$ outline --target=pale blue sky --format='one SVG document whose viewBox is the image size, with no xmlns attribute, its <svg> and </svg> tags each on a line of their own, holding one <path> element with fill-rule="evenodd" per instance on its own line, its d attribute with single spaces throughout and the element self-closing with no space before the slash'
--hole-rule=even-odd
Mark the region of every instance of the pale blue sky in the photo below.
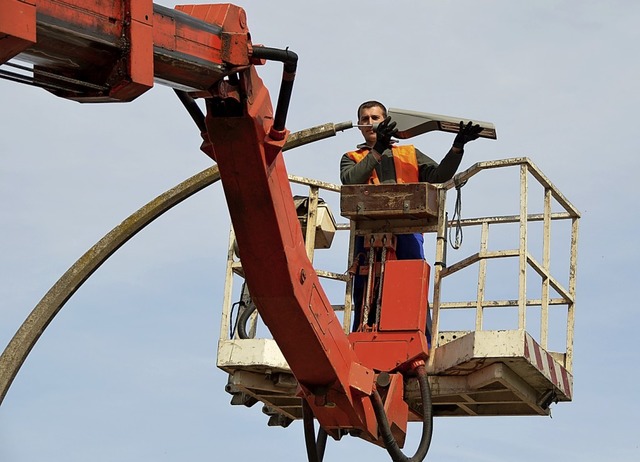
<svg viewBox="0 0 640 462">
<path fill-rule="evenodd" d="M 479 140 L 468 147 L 461 169 L 481 160 L 529 156 L 581 212 L 574 374 L 574 402 L 553 405 L 553 417 L 436 419 L 430 459 L 451 461 L 636 460 L 640 457 L 635 342 L 638 317 L 634 290 L 640 253 L 635 242 L 640 145 L 636 124 L 640 75 L 638 56 L 640 3 L 628 1 L 503 1 L 294 2 L 238 1 L 245 8 L 254 43 L 294 50 L 300 57 L 288 123 L 292 131 L 323 123 L 354 120 L 356 106 L 373 97 L 393 107 L 492 121 L 497 127 L 498 141 Z M 227 376 L 215 366 L 229 220 L 220 184 L 208 188 L 155 222 L 116 253 L 67 304 L 36 345 L 0 408 L 0 460 L 10 462 L 230 460 L 305 460 L 301 423 L 286 428 L 268 428 L 260 408 L 232 408 L 224 388 Z M 70 265 L 101 237 L 146 202 L 212 163 L 199 151 L 199 134 L 172 91 L 158 86 L 129 105 L 85 105 L 57 99 L 44 91 L 0 80 L 2 140 L 0 144 L 0 299 L 0 349 L 4 347 L 34 306 Z M 337 183 L 339 156 L 361 140 L 353 131 L 286 155 L 289 172 Z M 350 437 L 328 444 L 326 460 L 390 460 L 384 450 Z M 450 145 L 452 134 L 432 134 L 414 140 L 418 147 L 439 161 Z M 259 69 L 275 100 L 282 67 L 274 63 Z M 409 454 L 416 447 L 419 429 L 411 426 L 407 446 Z M 482 201 L 481 193 L 467 200 Z"/>
</svg>

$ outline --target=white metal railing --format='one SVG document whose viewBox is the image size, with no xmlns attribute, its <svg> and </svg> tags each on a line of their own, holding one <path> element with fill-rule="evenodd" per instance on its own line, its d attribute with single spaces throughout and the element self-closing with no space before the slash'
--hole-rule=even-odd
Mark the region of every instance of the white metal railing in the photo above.
<svg viewBox="0 0 640 462">
<path fill-rule="evenodd" d="M 455 179 L 443 185 L 439 191 L 439 222 L 437 231 L 436 262 L 442 262 L 435 265 L 433 305 L 433 335 L 436 340 L 445 341 L 440 329 L 440 310 L 475 310 L 475 331 L 483 330 L 485 310 L 497 308 L 513 308 L 517 310 L 517 329 L 526 330 L 527 310 L 532 307 L 540 307 L 539 343 L 547 351 L 549 342 L 549 315 L 551 307 L 566 307 L 565 351 L 553 352 L 553 356 L 570 372 L 572 368 L 575 304 L 577 248 L 579 212 L 528 158 L 514 158 L 505 160 L 481 162 L 458 174 Z M 447 227 L 453 224 L 446 222 L 446 192 L 486 170 L 507 167 L 519 167 L 519 214 L 467 219 L 460 220 L 457 224 L 462 227 L 480 227 L 480 240 L 478 252 L 469 255 L 452 264 L 444 264 L 447 242 Z M 518 259 L 518 292 L 517 299 L 500 300 L 486 299 L 487 262 L 493 259 Z M 569 243 L 568 284 L 563 285 L 558 278 L 551 274 L 551 223 L 560 220 L 570 220 L 571 224 Z M 455 302 L 442 302 L 443 280 L 460 271 L 478 263 L 476 300 Z M 512 223 L 518 223 L 518 248 L 489 251 L 487 245 L 491 228 Z M 527 225 L 533 222 L 542 222 L 542 260 L 538 261 L 529 250 L 530 233 Z M 540 184 L 544 192 L 542 213 L 529 213 L 529 182 L 530 176 Z M 527 276 L 530 269 L 540 277 L 540 298 L 527 298 Z M 562 208 L 561 212 L 552 212 L 552 199 Z M 558 297 L 551 297 L 552 289 Z"/>
<path fill-rule="evenodd" d="M 549 342 L 550 310 L 566 306 L 565 350 L 551 353 L 570 373 L 572 368 L 575 304 L 578 227 L 579 212 L 528 158 L 513 158 L 504 160 L 481 162 L 455 176 L 455 180 L 438 186 L 439 217 L 438 225 L 422 230 L 436 237 L 436 248 L 432 310 L 434 347 L 442 344 L 440 324 L 441 310 L 475 310 L 475 331 L 484 330 L 485 309 L 517 309 L 517 330 L 527 330 L 527 310 L 533 307 L 540 308 L 539 344 L 547 351 Z M 446 205 L 447 191 L 485 171 L 510 167 L 519 168 L 519 214 L 501 215 L 461 219 L 458 225 L 464 228 L 479 228 L 479 250 L 452 263 L 446 262 L 447 230 L 453 223 L 447 222 Z M 487 277 L 489 260 L 517 260 L 518 281 L 517 296 L 512 299 L 492 299 L 487 296 Z M 551 223 L 568 219 L 571 223 L 569 243 L 568 283 L 564 284 L 551 273 Z M 313 262 L 319 191 L 340 192 L 340 185 L 290 175 L 290 182 L 309 186 L 309 201 L 305 241 L 309 258 Z M 233 304 L 233 274 L 242 276 L 242 266 L 235 252 L 235 237 L 232 229 L 230 233 L 222 316 L 220 340 L 231 339 L 231 319 Z M 468 301 L 443 301 L 444 286 L 443 282 L 455 274 L 467 271 L 477 263 L 476 298 Z M 334 305 L 334 310 L 343 312 L 343 328 L 346 333 L 350 332 L 352 312 L 351 300 L 352 280 L 347 274 L 317 269 L 317 273 L 320 277 L 344 282 L 346 286 L 344 305 Z M 488 244 L 492 229 L 509 224 L 517 224 L 518 232 L 516 248 L 489 250 Z M 531 235 L 527 224 L 541 222 L 542 259 L 536 259 L 529 250 Z M 542 211 L 531 211 L 528 197 L 530 176 L 540 185 L 544 192 Z M 540 278 L 540 297 L 527 298 L 527 277 L 531 271 Z M 336 225 L 336 231 L 351 230 L 349 242 L 347 265 L 352 263 L 354 232 L 354 224 L 341 223 Z M 553 212 L 553 201 L 560 205 L 561 211 Z M 255 333 L 255 316 L 251 328 Z"/>
<path fill-rule="evenodd" d="M 234 288 L 234 274 L 243 277 L 242 265 L 237 255 L 235 236 L 233 229 L 230 230 L 225 279 L 220 336 L 220 340 L 225 341 L 237 336 L 237 332 L 232 334 L 232 324 Z M 306 250 L 310 261 L 314 261 L 316 230 L 318 215 L 319 195 L 321 190 L 340 194 L 340 186 L 330 183 L 293 175 L 289 175 L 289 182 L 308 186 L 308 203 L 306 220 L 305 239 Z M 345 299 L 344 304 L 333 305 L 334 310 L 345 312 L 343 324 L 345 332 L 349 332 L 351 310 L 351 279 L 345 274 L 316 268 L 316 272 L 320 278 L 342 281 L 346 284 Z M 255 336 L 257 316 L 255 312 L 250 320 L 251 325 L 248 331 Z M 348 223 L 336 223 L 336 231 L 347 231 L 351 228 Z"/>
</svg>

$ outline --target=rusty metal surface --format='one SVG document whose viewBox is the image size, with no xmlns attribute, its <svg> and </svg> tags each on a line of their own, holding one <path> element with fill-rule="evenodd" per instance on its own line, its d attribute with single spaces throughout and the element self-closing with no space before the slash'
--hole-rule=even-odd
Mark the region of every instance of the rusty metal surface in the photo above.
<svg viewBox="0 0 640 462">
<path fill-rule="evenodd" d="M 423 218 L 435 223 L 438 215 L 437 202 L 437 190 L 434 185 L 426 183 L 408 183 L 406 184 L 352 185 L 343 185 L 341 192 L 341 214 L 355 221 L 370 220 L 416 219 Z"/>
</svg>

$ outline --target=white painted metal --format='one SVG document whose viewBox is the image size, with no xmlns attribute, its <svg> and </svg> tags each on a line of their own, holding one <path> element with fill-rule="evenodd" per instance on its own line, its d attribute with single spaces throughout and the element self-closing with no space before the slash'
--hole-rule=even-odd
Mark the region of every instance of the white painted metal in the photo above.
<svg viewBox="0 0 640 462">
<path fill-rule="evenodd" d="M 307 226 L 306 227 L 305 244 L 308 258 L 313 264 L 314 250 L 316 247 L 316 226 L 318 215 L 318 202 L 319 188 L 316 186 L 310 186 L 309 189 L 307 214 L 306 219 Z"/>
<path fill-rule="evenodd" d="M 454 180 L 438 186 L 439 222 L 422 230 L 435 238 L 436 250 L 432 310 L 434 346 L 428 364 L 434 404 L 434 414 L 438 416 L 521 415 L 547 415 L 552 401 L 572 401 L 572 371 L 579 212 L 528 158 L 515 158 L 478 163 L 457 175 L 458 183 L 469 180 L 486 170 L 501 169 L 506 175 L 513 166 L 519 173 L 519 215 L 490 216 L 462 219 L 460 225 L 464 227 L 480 227 L 479 249 L 455 261 L 447 262 L 447 233 L 446 206 L 447 191 L 454 188 Z M 233 251 L 235 238 L 231 232 L 229 249 L 220 341 L 218 347 L 218 366 L 231 374 L 227 390 L 233 395 L 232 403 L 249 405 L 258 401 L 264 403 L 263 412 L 270 416 L 269 424 L 286 426 L 291 420 L 301 418 L 300 403 L 296 395 L 296 382 L 273 339 L 239 339 L 229 337 L 234 274 L 242 276 L 241 263 Z M 488 260 L 502 261 L 517 258 L 517 299 L 492 299 L 487 296 Z M 551 223 L 571 219 L 567 287 L 551 273 Z M 472 269 L 477 264 L 476 300 L 442 301 L 445 281 L 452 276 Z M 290 181 L 311 187 L 306 233 L 307 242 L 315 242 L 316 225 L 320 217 L 318 210 L 318 191 L 340 192 L 340 186 L 291 175 Z M 550 310 L 566 310 L 566 347 L 564 351 L 548 351 Z M 441 330 L 441 313 L 447 310 L 474 310 L 474 330 Z M 490 250 L 488 244 L 492 228 L 518 223 L 517 248 Z M 486 311 L 496 309 L 517 311 L 517 322 L 511 330 L 485 330 Z M 349 332 L 351 321 L 351 280 L 348 275 L 317 269 L 319 276 L 346 282 L 345 304 L 333 307 L 343 311 L 344 332 Z M 530 179 L 543 186 L 543 211 L 529 211 Z M 527 297 L 527 272 L 540 277 L 540 297 Z M 419 409 L 420 399 L 416 383 L 410 380 L 405 394 L 410 407 Z M 539 332 L 529 332 L 526 324 L 528 309 L 540 309 Z M 542 240 L 542 262 L 538 261 L 528 249 L 529 241 L 534 238 Z M 353 253 L 355 226 L 339 223 L 335 225 L 336 232 L 350 230 L 349 256 Z M 542 221 L 541 236 L 533 235 L 526 225 Z M 398 232 L 414 230 L 416 225 L 408 222 Z M 312 259 L 315 246 L 311 245 L 306 249 Z M 553 212 L 553 200 L 563 211 Z"/>
<path fill-rule="evenodd" d="M 218 367 L 230 373 L 234 373 L 236 369 L 250 370 L 256 372 L 270 373 L 277 372 L 292 372 L 275 341 L 267 338 L 241 339 L 220 339 L 218 346 L 218 354 L 217 363 Z"/>
</svg>

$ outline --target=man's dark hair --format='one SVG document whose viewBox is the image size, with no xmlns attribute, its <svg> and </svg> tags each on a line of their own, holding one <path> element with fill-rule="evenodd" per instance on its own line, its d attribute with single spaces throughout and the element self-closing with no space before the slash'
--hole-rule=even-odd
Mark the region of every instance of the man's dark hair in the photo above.
<svg viewBox="0 0 640 462">
<path fill-rule="evenodd" d="M 370 108 L 375 107 L 380 107 L 383 111 L 383 115 L 386 119 L 387 114 L 387 110 L 385 106 L 381 103 L 378 101 L 372 100 L 362 103 L 359 107 L 357 113 L 357 118 L 358 122 L 360 120 L 360 116 L 361 110 Z"/>
</svg>

